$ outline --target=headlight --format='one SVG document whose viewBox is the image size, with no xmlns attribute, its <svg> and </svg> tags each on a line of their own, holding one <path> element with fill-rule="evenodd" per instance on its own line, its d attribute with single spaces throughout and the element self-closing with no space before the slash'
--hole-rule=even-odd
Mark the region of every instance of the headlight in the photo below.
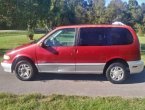
<svg viewBox="0 0 145 110">
<path fill-rule="evenodd" d="M 3 59 L 5 60 L 9 60 L 10 58 L 10 56 L 6 55 L 4 55 Z"/>
</svg>

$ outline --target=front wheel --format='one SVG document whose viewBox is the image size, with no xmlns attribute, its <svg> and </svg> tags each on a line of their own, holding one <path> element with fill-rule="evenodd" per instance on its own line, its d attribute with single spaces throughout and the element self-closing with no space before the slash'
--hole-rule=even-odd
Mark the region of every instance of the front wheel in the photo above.
<svg viewBox="0 0 145 110">
<path fill-rule="evenodd" d="M 26 60 L 21 60 L 23 61 L 19 61 L 16 65 L 15 69 L 15 73 L 18 79 L 22 80 L 23 81 L 28 81 L 33 79 L 36 71 L 36 69 L 33 64 Z"/>
<path fill-rule="evenodd" d="M 107 68 L 106 72 L 106 76 L 109 81 L 115 84 L 123 83 L 126 79 L 128 77 L 129 73 L 127 66 L 121 63 L 113 63 Z"/>
</svg>

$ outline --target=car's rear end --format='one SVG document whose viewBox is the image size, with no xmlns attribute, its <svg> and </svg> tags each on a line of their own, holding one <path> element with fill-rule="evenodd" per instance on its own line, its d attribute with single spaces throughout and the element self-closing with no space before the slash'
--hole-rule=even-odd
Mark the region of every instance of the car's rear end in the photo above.
<svg viewBox="0 0 145 110">
<path fill-rule="evenodd" d="M 107 35 L 109 36 L 110 42 L 111 42 L 107 48 L 109 48 L 105 51 L 108 51 L 107 60 L 107 62 L 104 69 L 104 73 L 106 74 L 107 79 L 113 83 L 122 83 L 130 74 L 139 73 L 143 71 L 144 67 L 144 63 L 141 59 L 140 48 L 140 44 L 137 36 L 134 30 L 130 27 L 126 25 L 122 25 L 123 24 L 119 25 L 112 25 L 108 30 Z"/>
<path fill-rule="evenodd" d="M 133 38 L 133 42 L 132 47 L 130 50 L 127 50 L 131 52 L 130 55 L 131 56 L 127 59 L 129 60 L 128 63 L 130 71 L 130 74 L 137 73 L 141 73 L 139 72 L 143 71 L 144 67 L 144 63 L 141 59 L 141 52 L 140 43 L 138 37 L 135 32 L 131 27 L 126 28 L 131 32 Z"/>
</svg>

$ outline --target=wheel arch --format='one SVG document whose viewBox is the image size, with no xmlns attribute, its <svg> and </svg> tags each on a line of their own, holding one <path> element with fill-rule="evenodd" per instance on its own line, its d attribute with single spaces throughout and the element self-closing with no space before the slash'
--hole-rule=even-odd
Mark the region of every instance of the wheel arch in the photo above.
<svg viewBox="0 0 145 110">
<path fill-rule="evenodd" d="M 13 72 L 17 63 L 21 60 L 26 60 L 30 62 L 31 63 L 36 67 L 34 61 L 30 58 L 26 56 L 20 56 L 16 58 L 15 59 L 12 64 L 12 69 L 11 67 L 12 71 Z"/>
<path fill-rule="evenodd" d="M 127 62 L 123 59 L 119 58 L 116 58 L 109 60 L 104 67 L 103 74 L 106 74 L 106 71 L 110 64 L 111 65 L 113 63 L 119 62 L 120 63 L 124 64 L 128 69 L 129 70 L 129 66 Z M 129 72 L 130 72 L 131 71 L 129 71 Z"/>
</svg>

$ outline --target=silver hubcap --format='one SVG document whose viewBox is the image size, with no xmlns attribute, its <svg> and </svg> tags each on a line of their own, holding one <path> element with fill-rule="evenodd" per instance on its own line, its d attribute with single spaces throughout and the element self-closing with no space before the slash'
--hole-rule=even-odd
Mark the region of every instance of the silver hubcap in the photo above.
<svg viewBox="0 0 145 110">
<path fill-rule="evenodd" d="M 124 71 L 121 67 L 117 66 L 115 67 L 113 67 L 110 72 L 110 75 L 113 80 L 118 81 L 122 80 L 124 76 Z"/>
<path fill-rule="evenodd" d="M 31 69 L 29 65 L 25 64 L 21 64 L 18 68 L 18 73 L 21 78 L 28 79 L 30 77 L 31 73 Z"/>
</svg>

